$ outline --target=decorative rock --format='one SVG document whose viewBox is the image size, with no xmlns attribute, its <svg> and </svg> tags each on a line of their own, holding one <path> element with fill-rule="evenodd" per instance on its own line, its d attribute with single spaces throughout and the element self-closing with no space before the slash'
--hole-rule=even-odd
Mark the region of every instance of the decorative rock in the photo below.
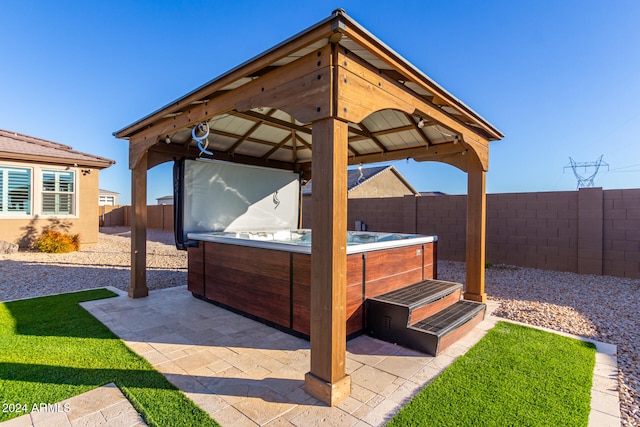
<svg viewBox="0 0 640 427">
<path fill-rule="evenodd" d="M 18 245 L 16 244 L 0 240 L 0 254 L 12 254 L 18 252 Z"/>
</svg>

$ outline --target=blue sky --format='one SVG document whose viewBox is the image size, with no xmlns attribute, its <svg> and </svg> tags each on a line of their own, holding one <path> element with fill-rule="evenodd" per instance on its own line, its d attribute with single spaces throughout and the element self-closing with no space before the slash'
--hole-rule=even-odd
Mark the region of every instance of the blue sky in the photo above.
<svg viewBox="0 0 640 427">
<path fill-rule="evenodd" d="M 297 1 L 56 1 L 4 0 L 0 6 L 0 50 L 3 60 L 0 70 L 0 128 L 67 144 L 76 149 L 113 159 L 118 163 L 100 174 L 100 187 L 121 193 L 121 204 L 130 203 L 130 177 L 127 141 L 115 140 L 112 133 L 167 104 L 208 81 L 330 15 L 339 6 L 362 25 L 503 132 L 507 137 L 491 144 L 487 192 L 574 191 L 577 182 L 570 170 L 564 170 L 571 156 L 577 161 L 595 161 L 601 154 L 611 170 L 601 170 L 594 183 L 606 189 L 640 188 L 640 2 L 636 0 L 588 0 L 382 1 L 303 2 Z M 418 190 L 466 194 L 466 175 L 444 164 L 405 162 L 393 163 Z M 165 165 L 149 170 L 148 202 L 172 192 L 170 168 Z"/>
</svg>

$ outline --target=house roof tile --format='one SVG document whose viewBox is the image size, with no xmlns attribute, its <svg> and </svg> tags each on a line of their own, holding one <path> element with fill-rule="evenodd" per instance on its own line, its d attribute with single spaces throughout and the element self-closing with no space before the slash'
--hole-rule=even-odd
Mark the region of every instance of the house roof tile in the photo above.
<svg viewBox="0 0 640 427">
<path fill-rule="evenodd" d="M 71 164 L 77 164 L 83 166 L 89 166 L 99 168 L 106 168 L 114 164 L 115 161 L 102 157 L 78 151 L 69 146 L 62 144 L 34 137 L 0 129 L 0 157 L 7 159 L 34 161 L 50 163 Z"/>
</svg>

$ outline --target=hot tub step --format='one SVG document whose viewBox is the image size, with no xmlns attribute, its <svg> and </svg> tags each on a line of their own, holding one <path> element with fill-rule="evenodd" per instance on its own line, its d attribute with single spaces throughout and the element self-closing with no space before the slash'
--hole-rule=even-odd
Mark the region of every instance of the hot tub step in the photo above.
<svg viewBox="0 0 640 427">
<path fill-rule="evenodd" d="M 375 317 L 388 315 L 398 318 L 399 323 L 405 327 L 424 319 L 459 301 L 461 296 L 462 285 L 458 283 L 435 280 L 427 280 L 371 298 L 367 299 L 367 313 L 376 313 Z M 376 319 L 372 317 L 371 322 L 376 323 Z"/>
<path fill-rule="evenodd" d="M 366 300 L 367 331 L 371 336 L 430 354 L 436 355 L 469 331 L 484 318 L 486 304 L 460 300 L 462 284 L 433 280 L 428 280 Z"/>
<path fill-rule="evenodd" d="M 472 301 L 462 300 L 455 304 L 430 317 L 418 322 L 407 328 L 407 334 L 404 345 L 413 349 L 435 355 L 438 354 L 463 336 L 484 319 L 484 315 L 486 311 L 486 304 Z"/>
</svg>

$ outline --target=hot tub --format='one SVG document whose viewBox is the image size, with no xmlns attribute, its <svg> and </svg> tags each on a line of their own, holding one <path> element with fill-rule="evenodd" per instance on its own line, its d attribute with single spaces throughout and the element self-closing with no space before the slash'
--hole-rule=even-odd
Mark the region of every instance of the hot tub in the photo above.
<svg viewBox="0 0 640 427">
<path fill-rule="evenodd" d="M 195 296 L 241 313 L 297 335 L 308 337 L 310 324 L 311 240 L 311 229 L 291 230 L 212 232 L 193 232 L 186 235 L 191 244 L 188 250 L 188 288 Z M 349 231 L 347 237 L 347 335 L 357 334 L 365 328 L 364 300 L 427 279 L 436 278 L 436 253 L 437 237 L 411 234 Z"/>
</svg>

